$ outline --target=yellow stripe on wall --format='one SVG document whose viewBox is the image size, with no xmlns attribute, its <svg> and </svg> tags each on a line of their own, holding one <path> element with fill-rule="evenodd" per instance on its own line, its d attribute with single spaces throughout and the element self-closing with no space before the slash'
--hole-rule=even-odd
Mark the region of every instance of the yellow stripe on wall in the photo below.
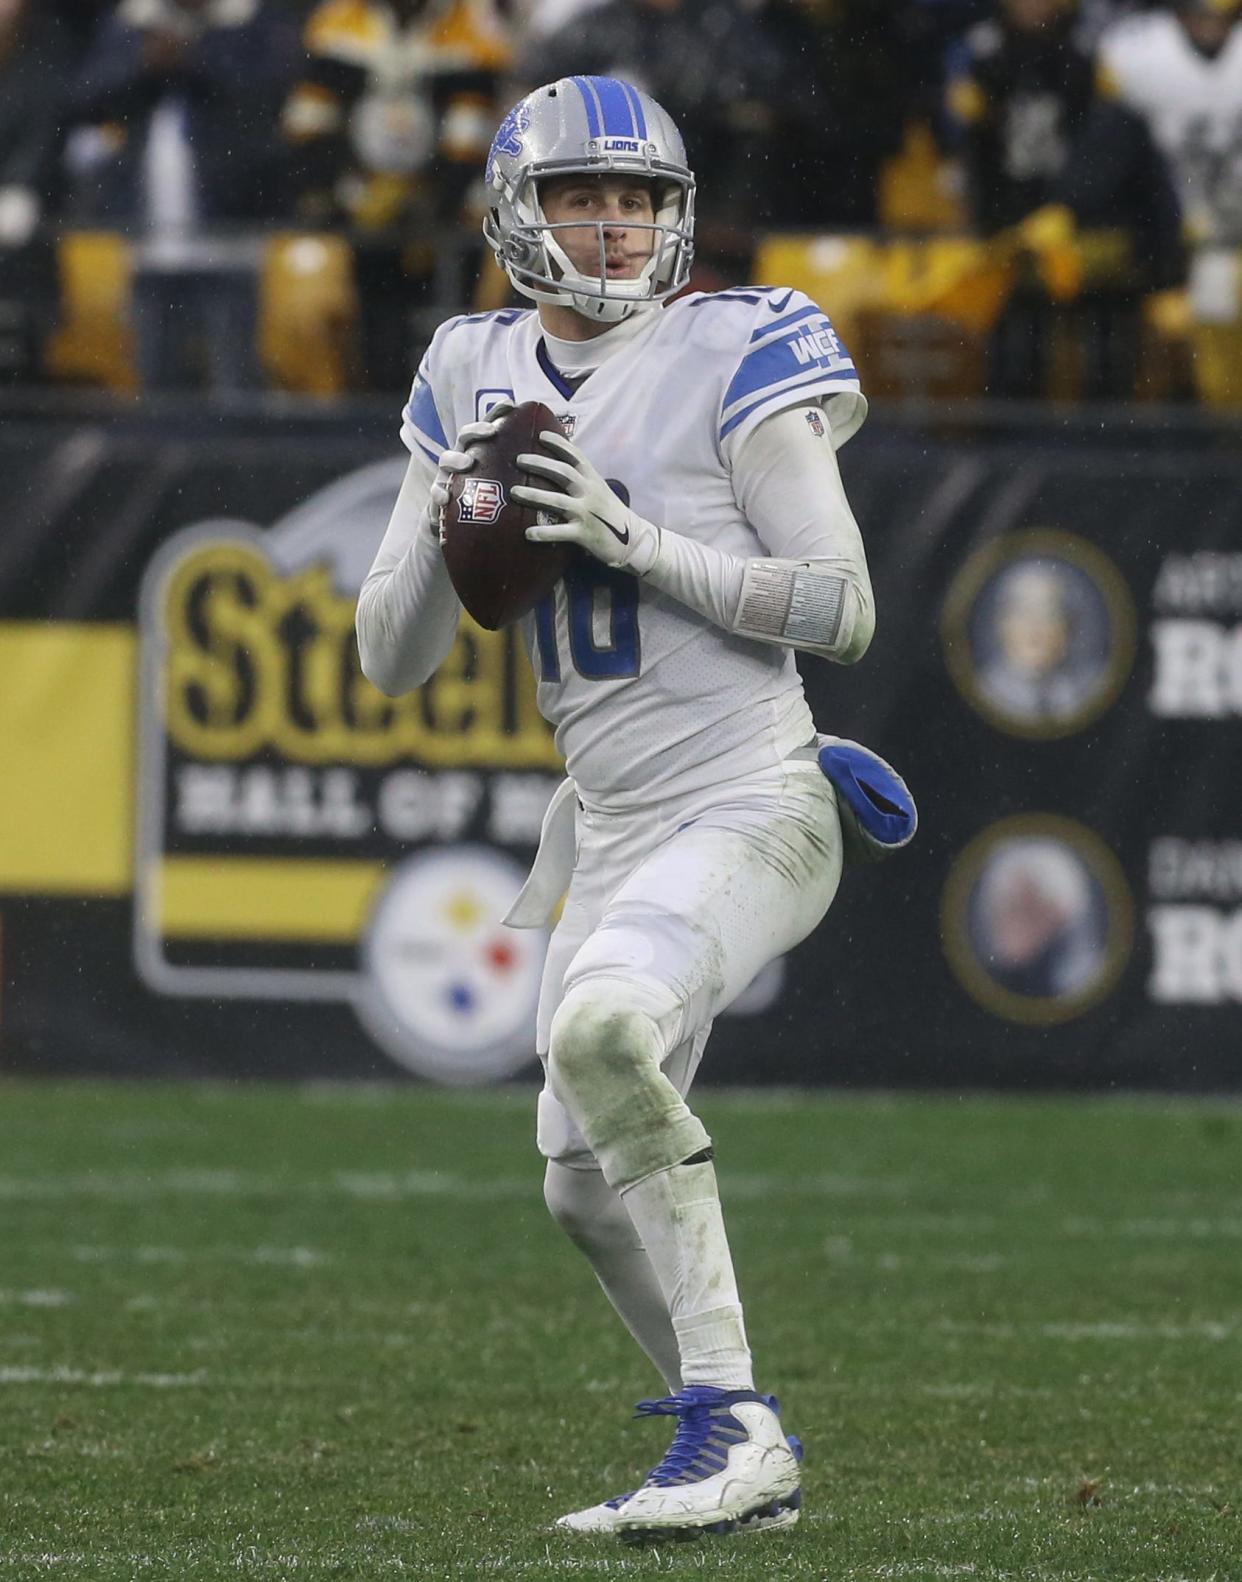
<svg viewBox="0 0 1242 1582">
<path fill-rule="evenodd" d="M 358 938 L 375 895 L 386 874 L 380 862 L 317 859 L 190 858 L 166 858 L 149 876 L 148 908 L 162 937 L 351 943 Z"/>
<path fill-rule="evenodd" d="M 115 896 L 127 893 L 132 883 L 132 852 L 135 689 L 135 632 L 122 624 L 0 623 L 0 892 Z"/>
</svg>

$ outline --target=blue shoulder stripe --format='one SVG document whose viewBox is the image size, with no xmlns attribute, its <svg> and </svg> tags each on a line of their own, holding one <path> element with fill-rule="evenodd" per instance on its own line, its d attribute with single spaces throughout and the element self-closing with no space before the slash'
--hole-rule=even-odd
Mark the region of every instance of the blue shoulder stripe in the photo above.
<svg viewBox="0 0 1242 1582">
<path fill-rule="evenodd" d="M 439 445 L 441 450 L 448 448 L 449 443 L 439 416 L 430 384 L 421 373 L 415 379 L 411 395 L 403 416 L 420 435 Z M 433 459 L 438 460 L 438 451 Z"/>
<path fill-rule="evenodd" d="M 833 373 L 843 370 L 854 376 L 853 364 L 829 327 L 810 336 L 790 337 L 758 347 L 744 355 L 726 392 L 722 405 L 722 412 L 728 412 L 737 402 L 770 386 L 780 384 L 795 377 L 804 369 L 809 373 L 817 369 Z M 829 337 L 836 348 L 835 355 L 822 343 Z"/>
<path fill-rule="evenodd" d="M 756 411 L 778 395 L 783 398 L 804 391 L 808 392 L 842 380 L 857 385 L 856 371 L 851 367 L 834 372 L 818 369 L 810 373 L 804 378 L 786 386 L 782 390 L 763 391 L 752 401 L 730 417 L 721 427 L 719 437 L 722 442 L 735 428 Z"/>
</svg>

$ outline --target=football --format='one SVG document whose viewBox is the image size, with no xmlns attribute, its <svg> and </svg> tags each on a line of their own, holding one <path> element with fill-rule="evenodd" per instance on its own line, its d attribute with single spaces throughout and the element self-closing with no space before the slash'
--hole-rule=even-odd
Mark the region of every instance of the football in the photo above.
<svg viewBox="0 0 1242 1582">
<path fill-rule="evenodd" d="M 497 630 L 527 614 L 564 574 L 574 554 L 571 545 L 532 543 L 525 538 L 526 529 L 536 523 L 537 510 L 511 499 L 513 485 L 527 484 L 546 489 L 557 487 L 549 480 L 518 469 L 517 456 L 545 450 L 538 437 L 543 430 L 562 428 L 555 414 L 543 403 L 531 400 L 518 406 L 500 420 L 496 436 L 468 447 L 478 460 L 469 472 L 453 475 L 443 516 L 442 550 L 451 581 L 465 609 L 484 629 Z"/>
</svg>

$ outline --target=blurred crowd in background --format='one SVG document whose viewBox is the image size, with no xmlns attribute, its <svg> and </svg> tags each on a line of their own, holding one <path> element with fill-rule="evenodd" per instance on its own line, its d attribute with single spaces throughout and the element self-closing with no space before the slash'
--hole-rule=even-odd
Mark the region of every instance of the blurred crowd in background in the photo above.
<svg viewBox="0 0 1242 1582">
<path fill-rule="evenodd" d="M 882 394 L 1242 401 L 1242 0 L 604 0 L 0 0 L 0 378 L 138 388 L 283 389 L 321 395 L 401 389 L 434 325 L 454 310 L 504 305 L 509 287 L 481 250 L 482 169 L 497 121 L 521 92 L 562 75 L 599 72 L 639 83 L 678 119 L 698 181 L 699 288 L 754 280 L 803 285 L 820 297 Z"/>
</svg>

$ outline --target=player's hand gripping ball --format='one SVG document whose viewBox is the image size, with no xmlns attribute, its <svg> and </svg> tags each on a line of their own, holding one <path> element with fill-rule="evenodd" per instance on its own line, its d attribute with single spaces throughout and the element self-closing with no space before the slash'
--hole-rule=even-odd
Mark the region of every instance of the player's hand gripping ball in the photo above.
<svg viewBox="0 0 1242 1582">
<path fill-rule="evenodd" d="M 432 490 L 432 513 L 438 509 L 442 550 L 451 581 L 465 609 L 484 629 L 497 630 L 527 614 L 564 574 L 576 551 L 570 543 L 532 543 L 525 534 L 538 520 L 538 508 L 512 498 L 516 484 L 546 484 L 517 465 L 521 453 L 549 454 L 539 436 L 544 429 L 560 433 L 560 422 L 546 405 L 536 401 L 493 409 L 488 418 L 462 429 L 456 447 L 441 456 L 439 476 Z"/>
</svg>

